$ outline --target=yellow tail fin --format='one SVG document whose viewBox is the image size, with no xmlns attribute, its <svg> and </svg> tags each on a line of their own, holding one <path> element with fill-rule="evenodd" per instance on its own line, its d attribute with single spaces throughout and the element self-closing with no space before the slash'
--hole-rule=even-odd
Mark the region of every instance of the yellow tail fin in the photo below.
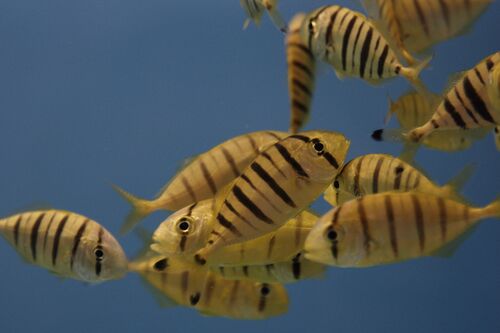
<svg viewBox="0 0 500 333">
<path fill-rule="evenodd" d="M 121 196 L 132 205 L 132 210 L 127 216 L 124 223 L 121 228 L 120 233 L 125 234 L 131 230 L 144 218 L 156 210 L 156 209 L 152 202 L 144 199 L 141 199 L 127 192 L 121 188 L 113 184 L 112 185 L 113 189 Z"/>
<path fill-rule="evenodd" d="M 401 67 L 401 75 L 403 76 L 411 82 L 417 92 L 418 92 L 424 96 L 428 97 L 432 95 L 432 94 L 426 86 L 419 77 L 422 70 L 427 67 L 432 59 L 432 56 L 430 56 L 412 67 Z"/>
<path fill-rule="evenodd" d="M 500 197 L 497 197 L 495 200 L 484 208 L 488 217 L 500 218 Z"/>
</svg>

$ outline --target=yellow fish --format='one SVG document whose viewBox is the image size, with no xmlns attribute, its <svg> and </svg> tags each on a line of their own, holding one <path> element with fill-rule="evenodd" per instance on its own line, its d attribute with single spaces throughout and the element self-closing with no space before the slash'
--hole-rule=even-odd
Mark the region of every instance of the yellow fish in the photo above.
<svg viewBox="0 0 500 333">
<path fill-rule="evenodd" d="M 218 272 L 223 277 L 230 280 L 236 279 L 241 280 L 248 280 L 269 283 L 292 283 L 303 279 L 318 278 L 323 277 L 326 269 L 326 267 L 322 264 L 310 261 L 304 258 L 302 253 L 298 253 L 293 259 L 286 262 L 281 262 L 262 265 L 225 266 L 211 267 L 212 271 Z"/>
<path fill-rule="evenodd" d="M 122 229 L 122 233 L 129 232 L 141 219 L 158 210 L 177 210 L 199 201 L 213 197 L 223 187 L 239 176 L 243 169 L 263 150 L 288 135 L 287 133 L 274 131 L 259 131 L 246 134 L 230 139 L 199 155 L 176 174 L 155 199 L 151 200 L 140 199 L 115 186 L 116 191 L 132 204 L 133 210 L 128 216 Z"/>
<path fill-rule="evenodd" d="M 290 136 L 274 144 L 259 155 L 227 189 L 219 198 L 220 204 L 216 205 L 214 217 L 216 221 L 210 234 L 206 247 L 202 249 L 195 255 L 195 259 L 201 264 L 206 263 L 206 258 L 218 248 L 256 238 L 277 229 L 305 208 L 319 196 L 333 180 L 337 172 L 342 165 L 348 150 L 350 143 L 342 134 L 324 131 L 310 131 Z"/>
<path fill-rule="evenodd" d="M 299 129 L 305 125 L 309 117 L 315 79 L 315 60 L 313 55 L 306 44 L 302 40 L 300 29 L 305 19 L 305 14 L 300 13 L 294 16 L 289 24 L 289 29 L 286 38 L 286 49 L 288 72 L 288 86 L 291 109 L 291 115 L 289 132 L 296 133 Z"/>
<path fill-rule="evenodd" d="M 193 308 L 206 315 L 227 317 L 237 319 L 265 319 L 286 313 L 288 309 L 288 298 L 285 288 L 281 285 L 239 280 L 228 280 L 207 269 L 174 257 L 157 256 L 133 262 L 129 265 L 129 269 L 140 274 L 143 279 L 168 298 L 180 305 Z"/>
<path fill-rule="evenodd" d="M 381 33 L 373 23 L 360 13 L 341 6 L 334 5 L 322 7 L 310 13 L 303 25 L 302 37 L 316 57 L 332 65 L 339 78 L 346 76 L 361 78 L 371 83 L 377 83 L 390 78 L 401 76 L 405 78 L 421 93 L 427 93 L 427 89 L 419 78 L 420 71 L 427 66 L 430 58 L 413 67 L 405 67 L 398 59 L 396 51 L 389 40 Z"/>
<path fill-rule="evenodd" d="M 453 183 L 441 187 L 437 185 L 420 171 L 404 161 L 391 155 L 381 154 L 368 154 L 356 158 L 345 164 L 336 177 L 333 183 L 325 192 L 324 197 L 327 202 L 334 206 L 340 205 L 350 200 L 366 195 L 392 191 L 401 192 L 416 191 L 461 200 L 461 197 L 457 194 L 457 189 L 464 180 L 470 176 L 470 171 L 467 167 L 464 173 L 459 176 Z"/>
<path fill-rule="evenodd" d="M 127 259 L 119 243 L 106 229 L 96 222 L 84 216 L 71 212 L 59 210 L 45 210 L 20 213 L 0 220 L 0 233 L 16 250 L 24 259 L 30 263 L 44 268 L 60 276 L 93 283 L 122 278 L 127 272 Z"/>
<path fill-rule="evenodd" d="M 296 254 L 302 250 L 305 239 L 319 217 L 309 211 L 304 210 L 275 231 L 249 241 L 222 247 L 213 252 L 207 259 L 209 266 L 216 265 L 254 265 L 271 264 L 291 260 Z M 210 233 L 214 226 L 213 212 L 214 200 L 206 200 L 182 209 L 173 214 L 163 221 L 154 233 L 151 249 L 159 254 L 182 256 L 191 258 L 194 253 L 204 247 L 209 239 Z"/>
<path fill-rule="evenodd" d="M 395 114 L 401 126 L 401 129 L 407 131 L 424 124 L 431 118 L 435 110 L 441 99 L 438 95 L 431 95 L 425 96 L 415 91 L 411 91 L 399 97 L 396 101 L 390 101 L 389 113 L 387 119 L 391 114 Z M 436 131 L 427 136 L 422 142 L 426 147 L 443 151 L 454 151 L 465 150 L 471 146 L 475 139 L 480 138 L 480 135 L 459 129 L 456 130 Z"/>
<path fill-rule="evenodd" d="M 370 15 L 376 19 L 377 23 L 384 27 L 400 49 L 406 60 L 411 64 L 414 60 L 410 53 L 418 53 L 426 50 L 438 43 L 459 35 L 466 31 L 483 12 L 492 1 L 488 0 L 437 0 L 433 1 L 423 0 L 364 0 L 365 7 Z"/>
<path fill-rule="evenodd" d="M 486 84 L 490 72 L 494 66 L 500 62 L 500 52 L 496 52 L 483 60 L 474 67 L 466 72 L 452 87 L 446 94 L 432 116 L 426 123 L 403 134 L 403 137 L 411 142 L 420 143 L 427 137 L 438 130 L 471 130 L 488 131 L 500 123 L 500 111 L 496 110 L 492 107 L 487 93 Z M 395 131 L 379 129 L 373 132 L 372 138 L 378 141 L 392 138 L 391 136 Z"/>
<path fill-rule="evenodd" d="M 246 29 L 252 20 L 256 25 L 260 25 L 261 18 L 264 10 L 267 11 L 274 25 L 282 32 L 286 32 L 286 24 L 285 22 L 277 10 L 278 0 L 240 0 L 240 4 L 243 9 L 248 17 L 245 21 L 243 28 Z"/>
<path fill-rule="evenodd" d="M 410 192 L 402 193 L 389 192 L 369 195 L 345 203 L 331 210 L 320 219 L 307 238 L 305 246 L 305 257 L 310 260 L 342 267 L 362 267 L 387 264 L 434 254 L 448 244 L 477 224 L 479 220 L 493 217 L 500 218 L 500 199 L 483 208 L 475 208 L 456 201 L 427 193 Z"/>
</svg>

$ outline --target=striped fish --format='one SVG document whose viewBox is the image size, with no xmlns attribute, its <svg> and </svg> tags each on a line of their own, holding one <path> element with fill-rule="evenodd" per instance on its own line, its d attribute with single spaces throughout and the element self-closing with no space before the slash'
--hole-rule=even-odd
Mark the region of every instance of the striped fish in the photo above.
<svg viewBox="0 0 500 333">
<path fill-rule="evenodd" d="M 275 230 L 284 224 L 291 218 L 295 216 L 317 198 L 333 180 L 337 172 L 342 165 L 349 147 L 349 141 L 340 133 L 321 131 L 311 131 L 289 136 L 273 145 L 263 152 L 245 169 L 240 177 L 236 179 L 224 194 L 219 197 L 220 204 L 216 205 L 214 217 L 216 222 L 210 234 L 206 247 L 197 252 L 195 258 L 200 264 L 204 264 L 208 256 L 216 250 L 221 247 L 253 239 Z"/>
<path fill-rule="evenodd" d="M 500 64 L 496 64 L 491 71 L 487 83 L 487 93 L 493 109 L 500 110 Z"/>
<path fill-rule="evenodd" d="M 288 88 L 291 107 L 290 132 L 295 134 L 307 122 L 310 112 L 310 108 L 314 89 L 315 75 L 315 60 L 313 55 L 306 44 L 302 40 L 300 29 L 305 18 L 305 14 L 296 14 L 289 23 L 289 29 L 286 38 L 286 49 L 288 72 Z"/>
<path fill-rule="evenodd" d="M 45 210 L 20 213 L 0 220 L 0 233 L 16 250 L 27 262 L 44 268 L 60 276 L 93 283 L 120 278 L 127 273 L 127 259 L 119 243 L 106 229 L 96 222 L 84 216 L 75 213 L 59 210 Z"/>
<path fill-rule="evenodd" d="M 127 200 L 132 206 L 132 211 L 128 216 L 120 232 L 125 233 L 132 229 L 141 219 L 158 210 L 177 210 L 199 201 L 213 197 L 218 191 L 241 174 L 242 170 L 263 150 L 288 135 L 287 133 L 274 131 L 257 131 L 232 138 L 199 155 L 173 177 L 154 200 L 146 200 L 138 198 L 115 186 L 115 190 Z"/>
<path fill-rule="evenodd" d="M 469 129 L 482 128 L 491 129 L 496 125 L 500 125 L 500 110 L 494 110 L 491 106 L 486 89 L 486 81 L 494 65 L 500 63 L 500 52 L 496 52 L 483 60 L 473 68 L 467 71 L 464 75 L 450 90 L 445 96 L 435 111 L 433 115 L 425 124 L 413 129 L 407 133 L 407 137 L 412 141 L 419 142 L 426 137 L 438 129 L 461 129 L 465 130 Z"/>
<path fill-rule="evenodd" d="M 411 91 L 399 97 L 395 102 L 390 100 L 388 119 L 391 114 L 395 114 L 401 126 L 401 129 L 407 131 L 424 124 L 431 118 L 436 107 L 442 99 L 437 95 L 433 95 L 425 96 L 415 91 Z M 429 148 L 444 151 L 457 151 L 464 150 L 470 147 L 475 139 L 481 138 L 477 134 L 464 131 L 457 129 L 458 130 L 438 131 L 431 134 L 422 141 L 422 144 Z"/>
<path fill-rule="evenodd" d="M 364 267 L 392 263 L 415 258 L 432 255 L 476 225 L 479 220 L 493 217 L 500 218 L 500 199 L 483 208 L 474 208 L 462 203 L 431 194 L 414 192 L 398 193 L 390 192 L 364 196 L 358 199 L 349 201 L 331 210 L 320 219 L 307 238 L 305 248 L 305 257 L 310 260 L 330 265 L 345 267 Z"/>
<path fill-rule="evenodd" d="M 288 309 L 288 297 L 285 289 L 282 285 L 239 280 L 228 280 L 209 270 L 191 263 L 185 262 L 178 258 L 159 256 L 133 262 L 129 266 L 130 270 L 138 273 L 146 282 L 154 287 L 159 292 L 180 305 L 193 308 L 206 315 L 227 317 L 237 319 L 263 319 L 280 315 L 286 313 Z"/>
<path fill-rule="evenodd" d="M 398 59 L 394 48 L 373 23 L 362 14 L 344 7 L 334 5 L 323 7 L 309 14 L 303 27 L 302 36 L 315 56 L 332 65 L 339 77 L 349 76 L 363 79 L 371 83 L 378 83 L 384 80 L 398 76 L 403 76 L 421 93 L 427 93 L 425 86 L 418 77 L 422 69 L 426 67 L 430 58 L 414 67 L 404 67 Z"/>
<path fill-rule="evenodd" d="M 345 164 L 335 179 L 333 183 L 327 190 L 324 196 L 325 200 L 334 206 L 340 205 L 350 200 L 367 195 L 390 191 L 401 192 L 416 191 L 458 200 L 462 200 L 460 196 L 457 192 L 457 185 L 451 184 L 440 187 L 427 177 L 420 171 L 402 160 L 393 156 L 384 154 L 368 154 L 356 158 Z M 470 169 L 466 168 L 464 173 L 459 175 L 457 182 L 462 183 L 464 179 L 469 178 L 470 174 Z"/>
<path fill-rule="evenodd" d="M 262 265 L 225 266 L 212 267 L 211 270 L 218 273 L 225 278 L 229 280 L 248 280 L 267 283 L 293 283 L 303 279 L 322 278 L 326 270 L 324 265 L 305 259 L 302 253 L 298 253 L 293 259 L 285 262 L 281 262 Z"/>
<path fill-rule="evenodd" d="M 260 25 L 261 18 L 265 9 L 267 11 L 274 25 L 282 32 L 286 32 L 286 24 L 277 9 L 278 0 L 240 0 L 240 4 L 243 9 L 248 17 L 245 21 L 243 28 L 246 29 L 252 20 L 256 25 Z"/>
<path fill-rule="evenodd" d="M 424 51 L 436 44 L 459 35 L 466 31 L 485 10 L 492 1 L 488 0 L 363 0 L 370 16 L 371 16 L 386 29 L 399 48 L 404 51 L 404 56 L 410 63 L 414 60 L 410 53 Z"/>
<path fill-rule="evenodd" d="M 290 260 L 302 249 L 307 235 L 319 217 L 305 209 L 295 217 L 286 222 L 281 228 L 252 240 L 219 248 L 208 257 L 208 265 L 252 265 L 269 264 Z M 162 222 L 153 235 L 153 243 L 150 248 L 155 252 L 162 255 L 181 255 L 191 257 L 197 251 L 204 247 L 207 242 L 214 223 L 213 214 L 214 200 L 206 200 L 180 210 L 170 216 Z"/>
</svg>

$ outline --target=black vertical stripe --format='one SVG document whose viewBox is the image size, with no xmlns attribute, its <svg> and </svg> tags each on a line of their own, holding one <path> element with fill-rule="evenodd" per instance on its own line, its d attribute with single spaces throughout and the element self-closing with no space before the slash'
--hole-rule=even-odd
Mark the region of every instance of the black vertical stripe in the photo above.
<svg viewBox="0 0 500 333">
<path fill-rule="evenodd" d="M 196 294 L 190 295 L 190 302 L 191 306 L 197 306 L 195 305 L 199 302 L 201 295 L 199 292 L 194 293 Z"/>
<path fill-rule="evenodd" d="M 339 219 L 339 215 L 341 210 L 343 206 L 341 205 L 335 209 L 332 219 L 331 225 L 329 229 L 331 230 L 335 229 L 334 228 L 337 224 Z M 333 259 L 334 258 L 337 262 L 338 256 L 338 240 L 336 239 L 332 241 L 331 251 Z"/>
<path fill-rule="evenodd" d="M 185 177 L 184 175 L 181 175 L 181 181 L 185 188 L 189 194 L 193 201 L 198 201 L 196 198 L 195 192 L 193 190 L 189 182 Z"/>
<path fill-rule="evenodd" d="M 282 171 L 273 159 L 267 152 L 263 152 L 261 155 L 268 160 L 279 173 L 285 178 L 287 178 L 286 174 Z"/>
<path fill-rule="evenodd" d="M 460 103 L 467 113 L 470 118 L 474 121 L 474 123 L 478 124 L 478 121 L 473 112 L 467 107 L 458 90 L 459 89 L 454 89 L 455 94 Z"/>
<path fill-rule="evenodd" d="M 463 85 L 466 96 L 472 104 L 475 111 L 485 120 L 492 123 L 496 123 L 489 112 L 486 105 L 479 94 L 476 91 L 467 76 L 464 77 Z"/>
<path fill-rule="evenodd" d="M 427 24 L 425 16 L 421 7 L 419 3 L 419 0 L 414 0 L 414 4 L 422 27 L 423 28 L 426 35 L 427 36 L 429 36 L 429 31 L 428 24 Z"/>
<path fill-rule="evenodd" d="M 365 23 L 366 22 L 362 21 L 358 28 L 355 39 L 354 44 L 352 49 L 351 66 L 353 68 L 355 68 L 355 56 L 360 35 Z"/>
<path fill-rule="evenodd" d="M 314 73 L 311 68 L 307 65 L 298 60 L 294 60 L 292 61 L 291 61 L 290 65 L 299 69 L 307 75 L 309 79 L 314 79 Z"/>
<path fill-rule="evenodd" d="M 314 56 L 311 51 L 308 47 L 300 43 L 291 42 L 291 43 L 286 44 L 289 46 L 295 47 L 299 49 L 305 54 L 306 54 L 310 61 L 312 61 L 314 60 Z"/>
<path fill-rule="evenodd" d="M 244 276 L 248 277 L 249 276 L 249 272 L 248 269 L 249 269 L 248 265 L 244 265 L 242 268 L 242 273 L 243 271 Z"/>
<path fill-rule="evenodd" d="M 351 33 L 355 23 L 357 19 L 356 15 L 353 15 L 352 19 L 349 22 L 343 37 L 342 51 L 342 67 L 344 71 L 346 71 L 347 51 L 348 46 Z"/>
<path fill-rule="evenodd" d="M 196 206 L 197 206 L 198 202 L 195 202 L 195 203 L 191 205 L 188 209 L 187 216 L 191 216 L 193 211 Z"/>
<path fill-rule="evenodd" d="M 447 222 L 448 218 L 447 215 L 446 204 L 443 198 L 438 196 L 437 201 L 439 213 L 440 228 L 441 232 L 441 236 L 443 243 L 446 241 L 447 233 Z"/>
<path fill-rule="evenodd" d="M 260 190 L 259 188 L 255 186 L 251 180 L 245 175 L 247 174 L 242 174 L 241 177 L 245 182 L 249 184 L 252 189 L 256 192 L 275 210 L 280 213 L 282 213 L 282 212 L 274 203 L 273 204 L 274 200 L 270 200 L 266 194 L 265 195 L 265 191 Z"/>
<path fill-rule="evenodd" d="M 182 253 L 183 251 L 184 253 L 186 244 L 187 240 L 187 236 L 186 235 L 182 235 L 181 238 L 179 245 L 179 248 Z"/>
<path fill-rule="evenodd" d="M 445 0 L 439 0 L 440 8 L 441 6 L 441 11 L 443 15 L 448 31 L 450 28 L 450 24 L 449 9 L 447 5 Z"/>
<path fill-rule="evenodd" d="M 308 26 L 309 31 L 308 42 L 308 46 L 311 51 L 312 49 L 312 40 L 314 32 L 310 30 L 310 25 L 317 20 L 317 19 L 321 14 L 321 13 L 329 8 L 329 6 L 323 6 L 323 7 L 319 9 L 313 17 L 309 19 Z"/>
<path fill-rule="evenodd" d="M 306 114 L 310 113 L 309 112 L 309 108 L 301 102 L 295 99 L 293 99 L 292 102 L 292 106 L 296 109 Z"/>
<path fill-rule="evenodd" d="M 215 194 L 217 191 L 216 185 L 206 165 L 202 159 L 200 159 L 200 167 L 204 177 L 210 188 L 213 194 Z"/>
<path fill-rule="evenodd" d="M 377 73 L 379 78 L 382 78 L 383 73 L 384 69 L 385 62 L 388 55 L 389 49 L 388 45 L 386 43 L 383 50 L 378 62 L 378 66 Z"/>
<path fill-rule="evenodd" d="M 301 264 L 300 259 L 301 253 L 298 253 L 292 260 L 292 271 L 293 275 L 296 280 L 299 280 L 301 275 Z"/>
<path fill-rule="evenodd" d="M 69 215 L 65 215 L 59 223 L 55 234 L 54 239 L 52 251 L 52 262 L 53 266 L 56 266 L 59 244 L 62 233 L 69 217 Z"/>
<path fill-rule="evenodd" d="M 379 177 L 381 167 L 384 161 L 384 157 L 379 157 L 375 167 L 374 172 L 372 183 L 372 193 L 378 193 Z"/>
<path fill-rule="evenodd" d="M 55 217 L 56 217 L 57 213 L 57 212 L 54 211 L 48 223 L 44 233 L 43 240 L 43 247 L 42 252 L 45 259 L 47 253 L 46 250 L 47 243 L 49 232 Z"/>
<path fill-rule="evenodd" d="M 70 261 L 70 269 L 73 270 L 74 261 L 77 253 L 79 244 L 86 228 L 87 224 L 89 221 L 87 218 L 82 224 L 78 230 L 73 240 L 73 244 Z"/>
<path fill-rule="evenodd" d="M 360 221 L 362 227 L 363 237 L 363 241 L 365 252 L 367 257 L 369 257 L 370 253 L 370 242 L 371 238 L 370 233 L 368 222 L 364 205 L 363 197 L 362 197 L 358 199 L 358 213 Z"/>
<path fill-rule="evenodd" d="M 373 78 L 373 74 L 374 62 L 376 58 L 377 52 L 380 44 L 381 36 L 380 34 L 379 34 L 376 41 L 375 46 L 373 53 L 372 59 L 370 63 L 370 68 L 369 77 L 372 78 Z"/>
<path fill-rule="evenodd" d="M 326 46 L 330 46 L 332 43 L 332 41 L 333 27 L 337 16 L 340 11 L 341 8 L 339 7 L 330 17 L 329 24 L 328 24 L 325 36 L 325 44 Z"/>
<path fill-rule="evenodd" d="M 324 152 L 322 156 L 326 159 L 333 168 L 338 169 L 339 167 L 339 165 L 337 161 L 333 155 L 328 152 Z"/>
<path fill-rule="evenodd" d="M 247 197 L 239 187 L 239 186 L 235 185 L 232 191 L 235 196 L 240 203 L 242 204 L 259 219 L 268 224 L 272 224 L 274 223 L 268 216 L 264 214 L 260 208 L 252 201 Z"/>
<path fill-rule="evenodd" d="M 233 207 L 231 203 L 226 200 L 225 199 L 224 203 L 229 210 L 236 216 L 239 218 L 245 223 L 253 229 L 256 230 L 258 229 L 246 218 L 242 215 Z"/>
<path fill-rule="evenodd" d="M 258 162 L 253 162 L 250 167 L 272 190 L 276 195 L 280 197 L 281 200 L 291 207 L 296 208 L 296 205 L 292 199 L 287 193 L 274 179 L 274 178 L 265 171 Z"/>
<path fill-rule="evenodd" d="M 308 86 L 303 83 L 297 79 L 293 77 L 292 81 L 292 85 L 298 88 L 301 92 L 309 97 L 313 94 L 312 93 Z"/>
<path fill-rule="evenodd" d="M 246 136 L 249 141 L 250 144 L 254 153 L 254 154 L 258 154 L 259 152 L 257 145 L 254 139 L 251 135 L 248 135 Z"/>
<path fill-rule="evenodd" d="M 395 168 L 395 169 L 394 190 L 398 190 L 400 189 L 402 173 L 404 172 L 404 167 L 403 169 L 402 163 Z"/>
<path fill-rule="evenodd" d="M 466 124 L 461 116 L 457 111 L 453 105 L 449 100 L 447 97 L 445 97 L 443 103 L 444 108 L 447 113 L 451 116 L 456 125 L 463 129 L 467 128 Z"/>
<path fill-rule="evenodd" d="M 478 70 L 477 65 L 474 69 L 474 71 L 476 75 L 480 81 L 482 85 L 485 85 L 485 82 L 481 75 L 480 71 Z"/>
<path fill-rule="evenodd" d="M 235 227 L 233 223 L 226 219 L 225 216 L 220 213 L 217 216 L 217 220 L 221 226 L 222 225 L 225 228 L 232 232 L 232 233 L 238 237 L 242 237 L 242 235 L 240 231 Z"/>
<path fill-rule="evenodd" d="M 37 248 L 38 232 L 42 221 L 45 216 L 45 212 L 39 215 L 39 216 L 36 220 L 31 229 L 30 240 L 31 249 L 33 261 L 36 261 L 37 253 Z"/>
<path fill-rule="evenodd" d="M 359 160 L 356 166 L 355 171 L 353 182 L 353 194 L 357 197 L 361 196 L 360 183 L 361 167 L 365 156 L 362 156 Z"/>
<path fill-rule="evenodd" d="M 418 238 L 419 240 L 419 244 L 421 252 L 423 252 L 425 247 L 425 233 L 424 226 L 423 213 L 421 205 L 419 198 L 415 195 L 411 195 L 411 199 L 414 207 L 415 220 L 416 224 Z"/>
<path fill-rule="evenodd" d="M 393 253 L 394 257 L 397 258 L 398 256 L 398 244 L 397 239 L 395 222 L 394 215 L 394 211 L 391 198 L 391 195 L 386 195 L 384 199 L 385 207 L 387 218 L 389 230 L 389 235 L 391 246 Z"/>
<path fill-rule="evenodd" d="M 23 215 L 21 214 L 20 213 L 14 225 L 13 231 L 14 237 L 14 242 L 16 246 L 17 247 L 19 239 L 19 234 L 20 224 L 23 218 Z"/>
<path fill-rule="evenodd" d="M 308 174 L 305 171 L 299 163 L 292 157 L 287 149 L 279 143 L 276 143 L 275 146 L 278 151 L 283 158 L 289 163 L 297 174 L 302 177 L 309 178 Z"/>
<path fill-rule="evenodd" d="M 373 28 L 370 26 L 364 41 L 361 52 L 360 61 L 360 77 L 363 78 L 364 76 L 367 61 L 368 61 L 370 47 L 373 33 Z"/>
<path fill-rule="evenodd" d="M 181 274 L 181 290 L 183 295 L 186 295 L 188 289 L 189 283 L 189 271 L 183 271 Z"/>
<path fill-rule="evenodd" d="M 102 269 L 102 258 L 96 256 L 95 271 L 96 276 L 99 277 L 101 273 Z M 102 246 L 101 246 L 103 238 L 104 233 L 104 229 L 103 228 L 99 226 L 98 239 L 97 244 L 97 248 L 103 249 L 102 248 Z"/>
<path fill-rule="evenodd" d="M 239 176 L 240 173 L 237 167 L 233 157 L 229 151 L 222 146 L 221 145 L 221 150 L 223 154 L 224 157 L 229 164 L 233 173 L 235 176 Z"/>
</svg>

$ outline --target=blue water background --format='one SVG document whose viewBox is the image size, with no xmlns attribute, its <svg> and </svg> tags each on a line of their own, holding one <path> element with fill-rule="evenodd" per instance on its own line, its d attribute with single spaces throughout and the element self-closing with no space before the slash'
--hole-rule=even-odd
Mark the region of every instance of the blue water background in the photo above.
<svg viewBox="0 0 500 333">
<path fill-rule="evenodd" d="M 38 204 L 79 212 L 99 221 L 116 235 L 129 206 L 109 187 L 114 182 L 139 195 L 152 198 L 178 168 L 184 158 L 200 153 L 224 140 L 246 132 L 264 129 L 286 130 L 290 121 L 283 37 L 265 16 L 260 29 L 252 25 L 245 31 L 241 29 L 245 16 L 237 0 L 214 1 L 46 0 L 0 0 L 0 212 L 2 216 Z M 261 332 L 270 331 L 307 332 L 500 332 L 500 220 L 485 220 L 450 260 L 428 258 L 394 265 L 364 269 L 330 269 L 325 280 L 305 281 L 289 286 L 290 309 L 287 315 L 264 321 L 242 321 L 202 317 L 189 308 L 160 309 L 136 275 L 92 287 L 70 280 L 62 281 L 43 270 L 24 263 L 5 241 L 0 240 L 0 332 Z M 367 153 L 400 153 L 399 145 L 371 141 L 370 132 L 381 126 L 387 107 L 387 94 L 395 98 L 410 88 L 402 78 L 375 87 L 358 80 L 339 80 L 327 66 L 320 66 L 312 115 L 307 129 L 321 128 L 341 131 L 352 140 L 349 159 Z M 500 193 L 500 157 L 490 135 L 467 151 L 451 154 L 422 149 L 417 156 L 418 164 L 441 185 L 472 161 L 478 169 L 465 188 L 465 196 L 476 205 L 486 205 Z M 435 92 L 444 88 L 449 74 L 469 68 L 500 46 L 500 3 L 496 0 L 467 35 L 438 45 L 430 68 L 422 77 Z M 288 20 L 295 12 L 312 10 L 328 1 L 282 0 L 279 8 Z M 131 258 L 143 244 L 132 234 L 118 238 Z M 144 223 L 151 231 L 167 213 L 155 214 Z M 360 8 L 356 1 L 336 1 L 352 8 Z M 324 213 L 329 207 L 321 202 L 314 207 Z"/>
</svg>

